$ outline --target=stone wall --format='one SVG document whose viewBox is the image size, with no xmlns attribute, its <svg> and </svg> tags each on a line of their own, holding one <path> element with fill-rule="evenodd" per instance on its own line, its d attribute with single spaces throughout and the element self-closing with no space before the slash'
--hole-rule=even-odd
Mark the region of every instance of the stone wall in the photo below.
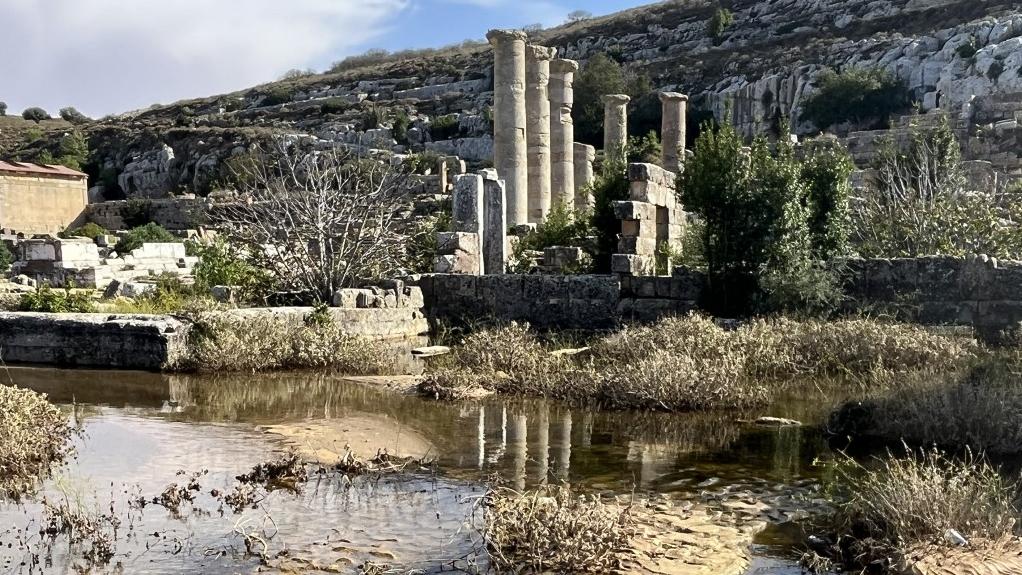
<svg viewBox="0 0 1022 575">
<path fill-rule="evenodd" d="M 687 313 L 696 309 L 705 282 L 700 274 L 679 268 L 675 277 L 620 277 L 616 275 L 503 275 L 481 276 L 450 274 L 423 275 L 416 281 L 423 291 L 426 313 L 432 318 L 461 323 L 491 319 L 526 322 L 538 328 L 579 329 L 608 329 L 627 321 L 652 321 L 665 315 Z"/>
<path fill-rule="evenodd" d="M 167 316 L 144 316 L 87 314 L 0 313 L 0 359 L 7 363 L 31 363 L 70 366 L 152 370 L 163 369 L 185 354 L 188 324 Z"/>
<path fill-rule="evenodd" d="M 982 255 L 965 258 L 935 257 L 893 259 L 848 260 L 846 290 L 852 309 L 889 313 L 905 320 L 934 325 L 972 325 L 982 338 L 993 341 L 1000 340 L 1004 332 L 1016 330 L 1022 318 L 1022 261 L 1002 261 Z"/>
<path fill-rule="evenodd" d="M 78 221 L 88 204 L 87 184 L 84 178 L 62 178 L 7 174 L 0 174 L 0 227 L 11 229 L 24 234 L 56 233 Z"/>
<path fill-rule="evenodd" d="M 138 201 L 114 201 L 89 204 L 85 209 L 85 219 L 112 231 L 128 229 L 125 218 L 138 217 L 138 212 L 142 211 L 145 218 L 169 230 L 188 230 L 209 224 L 210 201 L 203 198 L 170 198 Z"/>
<path fill-rule="evenodd" d="M 160 370 L 170 368 L 188 354 L 187 339 L 191 323 L 170 316 L 150 315 L 60 314 L 10 312 L 0 314 L 0 358 L 3 362 L 81 367 L 97 367 L 119 369 Z M 348 334 L 376 340 L 401 340 L 429 334 L 429 324 L 421 308 L 407 306 L 400 308 L 330 308 L 329 313 L 333 322 Z M 222 313 L 229 316 L 244 319 L 270 318 L 283 324 L 302 325 L 315 308 L 283 307 L 233 310 Z"/>
</svg>

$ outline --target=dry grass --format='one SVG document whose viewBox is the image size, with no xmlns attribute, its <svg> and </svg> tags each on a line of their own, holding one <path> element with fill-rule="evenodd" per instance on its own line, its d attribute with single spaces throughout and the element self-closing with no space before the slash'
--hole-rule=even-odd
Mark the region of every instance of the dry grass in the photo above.
<svg viewBox="0 0 1022 575">
<path fill-rule="evenodd" d="M 328 368 L 350 375 L 386 374 L 391 362 L 383 344 L 347 334 L 338 326 L 328 322 L 324 323 L 291 324 L 285 321 L 260 317 L 234 318 L 218 314 L 202 314 L 195 320 L 190 345 L 190 357 L 177 369 L 205 371 L 260 371 L 277 369 Z"/>
<path fill-rule="evenodd" d="M 829 427 L 833 433 L 892 441 L 903 441 L 915 445 L 940 445 L 952 448 L 969 447 L 978 451 L 992 454 L 1009 455 L 1022 452 L 1022 377 L 1007 370 L 1004 365 L 981 364 L 966 371 L 934 375 L 912 375 L 896 377 L 889 390 L 881 396 L 846 404 L 832 415 Z"/>
<path fill-rule="evenodd" d="M 976 356 L 981 351 L 974 341 L 941 336 L 915 326 L 866 320 L 820 321 L 797 321 L 786 319 L 755 320 L 730 331 L 704 316 L 666 318 L 653 325 L 629 327 L 592 342 L 589 352 L 575 356 L 558 356 L 524 325 L 515 324 L 480 330 L 466 337 L 451 355 L 440 360 L 421 387 L 423 392 L 443 399 L 473 398 L 479 389 L 497 392 L 547 396 L 571 401 L 596 402 L 608 407 L 683 410 L 748 407 L 766 403 L 783 382 L 799 377 L 842 375 L 879 380 L 879 374 L 950 370 L 957 363 Z"/>
<path fill-rule="evenodd" d="M 71 452 L 70 440 L 74 430 L 58 408 L 48 402 L 45 396 L 29 390 L 0 385 L 0 498 L 18 498 L 36 487 L 40 478 L 48 474 L 51 467 L 63 461 Z"/>
<path fill-rule="evenodd" d="M 561 487 L 552 487 L 525 494 L 500 488 L 488 496 L 484 534 L 492 565 L 499 572 L 532 573 L 607 573 L 617 565 L 616 553 L 624 549 L 633 533 L 632 522 L 629 509 L 603 503 L 598 497 L 590 495 L 576 495 Z"/>
<path fill-rule="evenodd" d="M 907 567 L 922 558 L 940 564 L 940 556 L 949 558 L 939 573 L 962 573 L 997 572 L 998 559 L 1017 556 L 1018 484 L 1006 480 L 1000 471 L 966 450 L 961 458 L 951 457 L 935 448 L 914 452 L 906 448 L 905 456 L 887 455 L 868 468 L 849 459 L 838 465 L 838 477 L 847 499 L 835 514 L 835 544 L 803 556 L 803 563 L 814 572 L 827 572 L 835 564 L 842 564 L 850 571 L 875 572 L 876 568 L 887 567 L 883 572 L 931 572 L 929 568 L 916 569 Z"/>
</svg>

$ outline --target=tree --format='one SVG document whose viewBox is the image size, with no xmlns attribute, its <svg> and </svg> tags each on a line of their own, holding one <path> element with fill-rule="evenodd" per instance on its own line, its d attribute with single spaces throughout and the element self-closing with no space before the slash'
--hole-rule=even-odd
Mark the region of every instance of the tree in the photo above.
<svg viewBox="0 0 1022 575">
<path fill-rule="evenodd" d="M 68 122 L 76 125 L 86 123 L 92 120 L 89 117 L 83 114 L 73 107 L 65 107 L 60 110 L 59 114 L 61 118 Z"/>
<path fill-rule="evenodd" d="M 6 102 L 0 101 L 0 117 L 6 116 L 8 106 L 7 106 Z"/>
<path fill-rule="evenodd" d="M 571 12 L 567 15 L 566 22 L 569 23 L 574 23 L 583 21 L 588 20 L 593 18 L 593 14 L 591 12 L 584 10 L 576 10 Z"/>
<path fill-rule="evenodd" d="M 904 84 L 887 71 L 876 69 L 853 68 L 837 73 L 832 70 L 824 70 L 816 80 L 817 90 L 805 100 L 802 106 L 802 118 L 811 121 L 822 130 L 846 122 L 869 122 L 871 126 L 882 126 L 887 124 L 891 115 L 908 110 L 911 106 L 911 95 Z"/>
<path fill-rule="evenodd" d="M 724 32 L 734 23 L 734 16 L 732 12 L 725 8 L 718 8 L 709 21 L 707 25 L 708 34 L 713 41 L 714 45 L 722 44 Z"/>
<path fill-rule="evenodd" d="M 847 254 L 850 229 L 850 212 L 849 203 L 852 191 L 850 177 L 855 167 L 846 150 L 835 141 L 807 143 L 802 167 L 802 178 L 808 187 L 809 227 L 813 245 L 812 250 L 814 259 L 827 260 Z"/>
<path fill-rule="evenodd" d="M 52 119 L 48 112 L 38 107 L 32 107 L 23 111 L 22 115 L 23 119 L 39 123 L 45 120 Z"/>
<path fill-rule="evenodd" d="M 89 152 L 88 140 L 78 129 L 63 135 L 59 144 L 59 149 L 60 155 L 55 159 L 56 163 L 75 170 L 81 170 L 83 165 L 87 160 Z"/>
<path fill-rule="evenodd" d="M 818 265 L 814 256 L 814 246 L 830 243 L 843 244 L 844 238 L 826 236 L 847 231 L 847 227 L 829 226 L 847 211 L 847 198 L 828 188 L 827 178 L 812 179 L 813 172 L 804 171 L 788 136 L 780 138 L 773 151 L 765 139 L 759 138 L 748 149 L 728 118 L 717 130 L 706 124 L 697 140 L 693 157 L 687 163 L 679 185 L 684 205 L 697 214 L 703 223 L 702 247 L 711 285 L 709 306 L 719 313 L 739 314 L 800 305 L 817 309 L 833 301 L 837 292 L 836 278 Z M 823 221 L 824 238 L 816 238 L 812 226 L 815 217 Z M 840 205 L 827 207 L 826 202 L 813 203 L 814 194 L 825 197 Z M 814 209 L 826 210 L 825 214 L 815 214 Z"/>
<path fill-rule="evenodd" d="M 407 200 L 405 174 L 389 164 L 358 156 L 341 149 L 306 153 L 280 137 L 272 146 L 258 152 L 258 159 L 243 166 L 249 173 L 236 177 L 246 201 L 228 206 L 216 216 L 231 242 L 241 246 L 266 269 L 281 289 L 308 294 L 314 300 L 329 302 L 335 290 L 394 273 L 402 267 L 405 237 L 396 230 L 395 217 Z"/>
<path fill-rule="evenodd" d="M 605 54 L 597 53 L 592 57 L 578 75 L 574 84 L 575 92 L 575 101 L 573 112 L 576 140 L 585 143 L 602 147 L 603 133 L 604 107 L 602 96 L 609 94 L 626 94 L 636 100 L 653 91 L 649 77 L 626 72 L 620 64 Z"/>
</svg>

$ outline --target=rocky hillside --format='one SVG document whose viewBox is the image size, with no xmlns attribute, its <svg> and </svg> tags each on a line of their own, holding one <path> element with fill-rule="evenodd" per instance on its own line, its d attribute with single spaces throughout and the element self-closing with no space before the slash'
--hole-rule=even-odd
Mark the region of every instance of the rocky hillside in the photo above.
<svg viewBox="0 0 1022 575">
<path fill-rule="evenodd" d="M 768 129 L 779 115 L 799 118 L 800 107 L 821 69 L 853 66 L 886 68 L 904 81 L 924 110 L 938 106 L 957 117 L 976 98 L 995 97 L 1003 110 L 1022 109 L 1009 94 L 1022 93 L 1022 9 L 1007 0 L 727 0 L 722 4 L 734 13 L 733 23 L 714 39 L 707 25 L 721 4 L 699 0 L 669 1 L 535 33 L 535 42 L 557 47 L 562 56 L 583 61 L 601 52 L 650 77 L 655 88 L 675 89 L 691 94 L 693 113 L 713 113 L 721 118 L 727 101 L 733 104 L 733 121 L 750 134 Z M 304 134 L 311 146 L 347 145 L 403 153 L 429 150 L 483 164 L 490 157 L 491 51 L 481 43 L 274 83 L 231 94 L 187 101 L 105 119 L 86 126 L 94 152 L 87 168 L 96 183 L 104 184 L 106 197 L 137 196 L 158 197 L 177 192 L 207 193 L 225 178 L 225 161 L 278 130 Z M 0 155 L 31 155 L 47 144 L 0 140 Z M 810 133 L 814 126 L 801 122 L 797 130 Z"/>
</svg>

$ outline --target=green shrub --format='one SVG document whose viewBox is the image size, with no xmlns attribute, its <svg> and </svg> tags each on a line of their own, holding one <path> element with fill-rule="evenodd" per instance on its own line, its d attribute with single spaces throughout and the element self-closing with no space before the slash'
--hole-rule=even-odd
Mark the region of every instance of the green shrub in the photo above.
<svg viewBox="0 0 1022 575">
<path fill-rule="evenodd" d="M 849 203 L 852 191 L 850 178 L 855 166 L 846 150 L 835 142 L 814 142 L 806 146 L 805 157 L 802 162 L 802 178 L 808 186 L 809 225 L 812 241 L 812 254 L 814 259 L 826 260 L 847 254 L 850 229 L 850 208 Z"/>
<path fill-rule="evenodd" d="M 263 95 L 262 106 L 272 106 L 290 103 L 293 99 L 294 95 L 294 90 L 290 86 L 278 85 L 267 89 Z"/>
<path fill-rule="evenodd" d="M 127 201 L 121 213 L 124 224 L 128 229 L 144 226 L 152 221 L 152 202 L 147 199 L 132 198 Z M 234 160 L 240 157 L 235 157 L 230 160 Z"/>
<path fill-rule="evenodd" d="M 149 223 L 142 226 L 133 228 L 116 243 L 114 250 L 119 254 L 126 254 L 143 246 L 144 243 L 179 243 L 182 241 L 160 225 L 153 223 Z"/>
<path fill-rule="evenodd" d="M 1004 64 L 999 61 L 994 61 L 990 66 L 987 71 L 987 77 L 994 81 L 998 80 L 1005 70 Z"/>
<path fill-rule="evenodd" d="M 395 141 L 400 145 L 408 145 L 408 131 L 411 126 L 411 120 L 408 114 L 405 110 L 398 110 L 392 122 L 392 134 Z"/>
<path fill-rule="evenodd" d="M 268 273 L 246 259 L 242 250 L 219 237 L 211 243 L 207 244 L 189 243 L 194 255 L 200 258 L 199 262 L 194 271 L 196 282 L 200 289 L 208 290 L 216 286 L 233 286 L 240 289 L 239 298 L 243 301 L 256 301 L 268 292 L 272 283 Z"/>
<path fill-rule="evenodd" d="M 615 214 L 612 202 L 628 200 L 630 186 L 624 165 L 620 163 L 605 163 L 587 191 L 593 198 L 592 229 L 596 235 L 597 252 L 594 256 L 595 270 L 599 273 L 606 273 L 610 271 L 611 255 L 617 252 L 618 236 L 621 230 L 621 223 Z"/>
<path fill-rule="evenodd" d="M 87 222 L 81 226 L 60 232 L 58 235 L 62 238 L 85 238 L 94 239 L 100 236 L 109 235 L 110 233 L 107 229 L 93 222 Z"/>
<path fill-rule="evenodd" d="M 816 80 L 817 90 L 803 102 L 803 119 L 809 120 L 822 130 L 843 122 L 869 123 L 873 125 L 886 125 L 892 115 L 905 112 L 911 108 L 911 96 L 906 86 L 887 71 L 876 69 L 853 68 L 837 73 L 829 69 L 822 72 Z"/>
<path fill-rule="evenodd" d="M 709 36 L 715 45 L 722 44 L 724 33 L 734 22 L 734 14 L 729 10 L 725 8 L 718 8 L 714 13 L 707 25 L 707 31 Z"/>
<path fill-rule="evenodd" d="M 971 38 L 970 41 L 959 46 L 956 50 L 957 55 L 961 58 L 967 60 L 975 56 L 978 51 L 975 38 Z"/>
<path fill-rule="evenodd" d="M 55 290 L 45 285 L 32 292 L 23 294 L 20 303 L 21 311 L 52 313 L 92 313 L 96 310 L 93 298 L 86 292 L 76 292 L 69 288 L 61 290 Z"/>
<path fill-rule="evenodd" d="M 59 114 L 61 118 L 70 123 L 75 124 L 82 124 L 91 121 L 91 119 L 77 110 L 75 107 L 67 107 L 60 109 Z"/>
<path fill-rule="evenodd" d="M 15 256 L 10 250 L 5 242 L 0 241 L 0 273 L 4 273 L 8 271 L 15 260 Z"/>
<path fill-rule="evenodd" d="M 837 278 L 825 279 L 828 268 L 816 266 L 814 260 L 843 245 L 847 228 L 843 214 L 847 213 L 847 189 L 839 176 L 847 167 L 838 156 L 810 151 L 810 160 L 804 162 L 796 157 L 785 130 L 773 153 L 764 139 L 757 139 L 748 153 L 743 150 L 744 141 L 728 120 L 716 130 L 705 126 L 696 143 L 694 154 L 680 180 L 683 204 L 696 213 L 703 223 L 703 249 L 710 285 L 708 306 L 720 314 L 743 314 L 804 299 L 823 305 L 836 296 Z M 772 293 L 778 295 L 772 301 L 768 296 Z"/>
<path fill-rule="evenodd" d="M 8 106 L 5 102 L 0 101 L 0 117 L 2 117 L 6 116 L 7 112 Z"/>
<path fill-rule="evenodd" d="M 442 116 L 433 119 L 430 125 L 430 133 L 434 141 L 450 140 L 457 137 L 460 133 L 460 127 L 458 117 L 455 113 L 450 115 Z"/>
<path fill-rule="evenodd" d="M 23 111 L 22 115 L 23 119 L 36 122 L 37 123 L 52 119 L 48 112 L 38 107 L 31 107 Z"/>
</svg>

